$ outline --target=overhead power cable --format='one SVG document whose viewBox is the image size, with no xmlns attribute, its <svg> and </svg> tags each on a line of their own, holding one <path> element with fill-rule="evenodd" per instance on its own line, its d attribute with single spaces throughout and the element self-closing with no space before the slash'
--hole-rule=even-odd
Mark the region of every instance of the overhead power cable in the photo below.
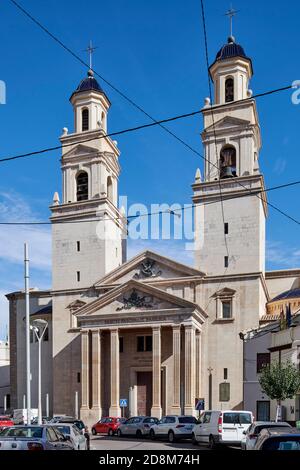
<svg viewBox="0 0 300 470">
<path fill-rule="evenodd" d="M 128 219 L 132 219 L 142 217 L 147 217 L 155 215 L 160 215 L 169 213 L 171 215 L 178 215 L 177 212 L 182 212 L 186 210 L 195 208 L 200 204 L 190 204 L 177 209 L 167 209 L 164 211 L 152 212 L 148 212 L 144 214 L 131 215 L 125 216 L 106 218 L 99 217 L 99 221 Z M 0 225 L 20 225 L 24 226 L 45 225 L 52 225 L 52 222 L 46 221 L 31 221 L 33 222 L 26 221 L 22 222 L 22 221 L 17 222 L 11 221 L 0 221 Z M 294 186 L 300 184 L 300 180 L 299 180 L 268 188 L 259 192 L 266 193 L 272 191 Z M 79 223 L 87 223 L 94 222 L 96 219 L 87 219 L 78 221 L 68 220 L 54 223 L 70 224 Z M 217 204 L 219 203 L 218 199 L 213 201 L 203 202 L 203 205 Z M 229 196 L 224 195 L 224 199 L 227 200 L 235 198 L 237 196 Z"/>
</svg>

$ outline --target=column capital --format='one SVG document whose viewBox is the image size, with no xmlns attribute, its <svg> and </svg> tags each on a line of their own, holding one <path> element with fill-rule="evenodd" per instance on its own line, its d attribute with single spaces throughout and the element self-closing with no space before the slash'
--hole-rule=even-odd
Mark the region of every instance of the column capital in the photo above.
<svg viewBox="0 0 300 470">
<path fill-rule="evenodd" d="M 173 324 L 172 327 L 173 331 L 176 330 L 180 330 L 182 325 L 180 324 Z"/>
<path fill-rule="evenodd" d="M 159 324 L 158 326 L 154 326 L 152 327 L 152 331 L 158 331 L 156 332 L 161 331 L 161 327 Z"/>
</svg>

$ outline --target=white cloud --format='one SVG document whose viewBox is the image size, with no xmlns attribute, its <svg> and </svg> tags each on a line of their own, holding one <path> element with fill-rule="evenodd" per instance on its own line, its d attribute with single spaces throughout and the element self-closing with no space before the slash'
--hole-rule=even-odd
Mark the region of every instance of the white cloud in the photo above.
<svg viewBox="0 0 300 470">
<path fill-rule="evenodd" d="M 286 246 L 284 243 L 276 241 L 267 241 L 266 252 L 266 258 L 267 262 L 274 264 L 280 267 L 281 266 L 284 268 L 295 268 L 299 267 L 300 263 L 300 250 L 294 249 L 289 246 Z"/>
<path fill-rule="evenodd" d="M 49 270 L 51 266 L 51 236 L 50 229 L 38 226 L 8 225 L 2 225 L 0 231 L 0 260 L 12 263 L 23 263 L 24 255 L 24 242 L 28 242 L 29 246 L 29 251 L 31 267 L 42 270 Z M 14 192 L 0 192 L 0 221 L 13 222 L 29 221 L 31 222 L 38 221 L 30 206 L 21 196 Z"/>
</svg>

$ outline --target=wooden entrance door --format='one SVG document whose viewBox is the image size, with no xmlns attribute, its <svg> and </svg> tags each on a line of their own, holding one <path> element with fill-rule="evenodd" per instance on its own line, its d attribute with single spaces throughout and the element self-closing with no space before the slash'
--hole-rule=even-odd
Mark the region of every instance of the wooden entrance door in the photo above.
<svg viewBox="0 0 300 470">
<path fill-rule="evenodd" d="M 152 372 L 137 372 L 137 414 L 141 416 L 151 416 L 152 396 Z"/>
</svg>

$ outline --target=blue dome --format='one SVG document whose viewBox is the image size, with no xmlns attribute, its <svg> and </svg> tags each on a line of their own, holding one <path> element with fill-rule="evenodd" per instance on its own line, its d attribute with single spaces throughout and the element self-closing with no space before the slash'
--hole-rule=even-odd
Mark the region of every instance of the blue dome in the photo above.
<svg viewBox="0 0 300 470">
<path fill-rule="evenodd" d="M 92 91 L 92 90 L 97 91 L 101 93 L 104 93 L 101 87 L 98 82 L 94 77 L 93 71 L 89 69 L 88 74 L 88 76 L 81 81 L 77 88 L 73 93 L 72 95 L 73 97 L 73 94 L 81 92 Z"/>
<path fill-rule="evenodd" d="M 229 42 L 223 46 L 219 51 L 216 56 L 216 60 L 223 60 L 234 57 L 241 57 L 248 58 L 245 53 L 243 47 L 238 44 L 234 42 Z"/>
<path fill-rule="evenodd" d="M 276 301 L 293 298 L 297 298 L 300 297 L 300 288 L 294 288 L 296 289 L 291 289 L 280 294 L 271 300 L 271 302 Z"/>
<path fill-rule="evenodd" d="M 103 92 L 102 88 L 94 77 L 92 70 L 89 70 L 88 72 L 88 76 L 80 82 L 80 83 L 75 91 L 76 92 L 87 91 L 94 90 L 98 91 Z"/>
</svg>

